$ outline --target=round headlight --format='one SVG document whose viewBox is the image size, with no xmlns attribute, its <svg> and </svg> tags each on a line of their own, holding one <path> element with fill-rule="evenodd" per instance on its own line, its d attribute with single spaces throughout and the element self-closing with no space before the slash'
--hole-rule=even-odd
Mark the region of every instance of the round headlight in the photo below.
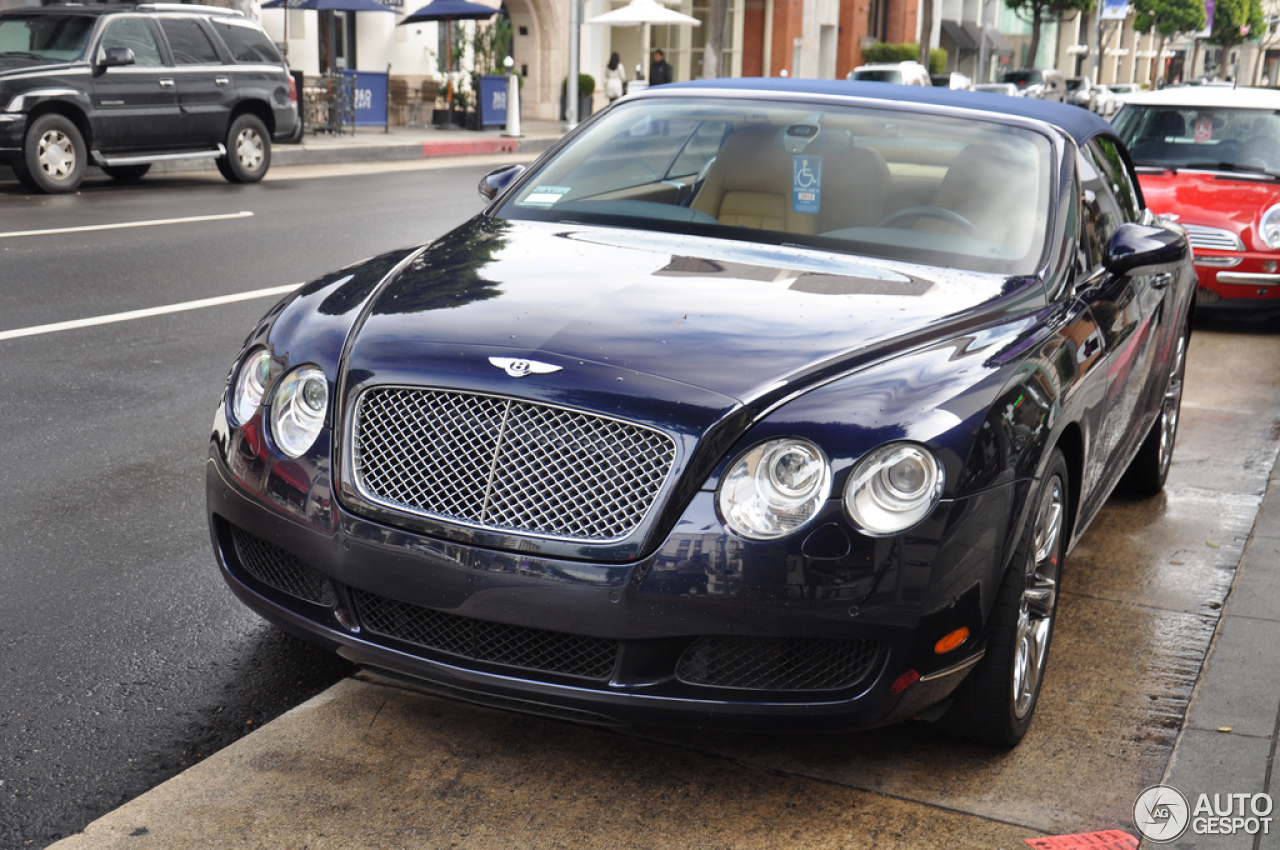
<svg viewBox="0 0 1280 850">
<path fill-rule="evenodd" d="M 732 532 L 753 540 L 769 540 L 779 538 L 797 530 L 815 516 L 830 492 L 831 474 L 827 458 L 817 446 L 805 440 L 785 438 L 758 445 L 737 458 L 729 467 L 721 483 L 717 499 L 722 517 Z"/>
<path fill-rule="evenodd" d="M 237 425 L 243 425 L 249 421 L 261 405 L 271 371 L 271 355 L 264 349 L 258 349 L 245 358 L 240 367 L 236 377 L 232 402 L 232 415 Z"/>
<path fill-rule="evenodd" d="M 876 449 L 860 460 L 851 472 L 845 488 L 844 503 L 850 518 L 862 532 L 871 536 L 889 536 L 910 528 L 926 516 L 938 504 L 943 488 L 943 471 L 936 457 L 924 446 L 908 443 L 892 443 Z"/>
<path fill-rule="evenodd" d="M 328 384 L 324 372 L 313 366 L 305 366 L 294 370 L 282 380 L 272 399 L 271 412 L 272 436 L 277 447 L 285 454 L 291 457 L 299 457 L 311 447 L 323 427 L 328 407 Z"/>
<path fill-rule="evenodd" d="M 1259 233 L 1264 244 L 1271 249 L 1280 249 L 1280 204 L 1265 211 L 1259 222 Z"/>
</svg>

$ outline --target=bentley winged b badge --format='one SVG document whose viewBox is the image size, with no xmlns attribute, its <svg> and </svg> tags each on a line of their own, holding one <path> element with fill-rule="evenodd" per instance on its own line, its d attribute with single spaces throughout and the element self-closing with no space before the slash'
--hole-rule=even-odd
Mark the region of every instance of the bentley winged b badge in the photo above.
<svg viewBox="0 0 1280 850">
<path fill-rule="evenodd" d="M 562 367 L 537 361 L 513 358 L 489 357 L 489 362 L 493 365 L 504 370 L 511 377 L 520 378 L 532 374 L 549 374 L 560 371 Z"/>
</svg>

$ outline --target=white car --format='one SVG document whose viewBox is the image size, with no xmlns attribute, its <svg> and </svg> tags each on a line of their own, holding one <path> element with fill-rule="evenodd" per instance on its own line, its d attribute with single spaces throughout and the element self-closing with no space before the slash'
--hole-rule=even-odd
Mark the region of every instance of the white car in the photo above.
<svg viewBox="0 0 1280 850">
<path fill-rule="evenodd" d="M 1114 114 L 1118 107 L 1116 100 L 1111 88 L 1106 85 L 1099 84 L 1094 86 L 1091 95 L 1090 108 L 1098 114 L 1104 117 L 1109 117 Z"/>
<path fill-rule="evenodd" d="M 1142 84 L 1136 83 L 1113 83 L 1108 87 L 1112 97 L 1112 115 L 1124 104 L 1129 96 L 1140 93 L 1144 90 Z"/>
<path fill-rule="evenodd" d="M 932 82 L 927 69 L 920 63 L 913 61 L 904 61 L 897 63 L 869 64 L 857 67 L 847 75 L 847 79 L 854 80 L 885 82 L 907 85 L 931 86 Z"/>
<path fill-rule="evenodd" d="M 1017 97 L 1023 94 L 1016 85 L 1012 83 L 981 83 L 974 86 L 976 91 L 998 94 Z"/>
<path fill-rule="evenodd" d="M 1066 89 L 1066 102 L 1073 105 L 1088 109 L 1092 108 L 1091 104 L 1094 87 L 1089 77 L 1068 78 L 1065 83 Z"/>
</svg>

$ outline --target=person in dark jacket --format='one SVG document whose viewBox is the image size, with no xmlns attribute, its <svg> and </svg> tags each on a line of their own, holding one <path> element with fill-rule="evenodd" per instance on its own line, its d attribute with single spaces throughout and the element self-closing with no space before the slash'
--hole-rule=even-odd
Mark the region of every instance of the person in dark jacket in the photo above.
<svg viewBox="0 0 1280 850">
<path fill-rule="evenodd" d="M 650 87 L 674 81 L 672 66 L 666 61 L 664 52 L 660 49 L 655 49 L 652 54 L 652 58 L 649 76 L 649 83 Z"/>
</svg>

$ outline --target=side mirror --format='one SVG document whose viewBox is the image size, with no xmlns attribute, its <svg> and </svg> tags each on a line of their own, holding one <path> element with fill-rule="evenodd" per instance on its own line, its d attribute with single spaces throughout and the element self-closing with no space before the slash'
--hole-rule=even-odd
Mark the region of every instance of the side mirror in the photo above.
<svg viewBox="0 0 1280 850">
<path fill-rule="evenodd" d="M 132 49 L 121 47 L 111 47 L 100 50 L 98 58 L 97 65 L 102 68 L 123 66 L 136 64 L 136 58 Z"/>
<path fill-rule="evenodd" d="M 526 168 L 522 165 L 511 165 L 498 168 L 490 172 L 483 177 L 478 186 L 479 193 L 486 201 L 492 201 L 505 191 Z"/>
<path fill-rule="evenodd" d="M 1185 235 L 1174 229 L 1130 223 L 1124 223 L 1118 228 L 1108 244 L 1104 265 L 1113 274 L 1134 276 L 1172 271 L 1188 257 L 1189 248 Z"/>
</svg>

